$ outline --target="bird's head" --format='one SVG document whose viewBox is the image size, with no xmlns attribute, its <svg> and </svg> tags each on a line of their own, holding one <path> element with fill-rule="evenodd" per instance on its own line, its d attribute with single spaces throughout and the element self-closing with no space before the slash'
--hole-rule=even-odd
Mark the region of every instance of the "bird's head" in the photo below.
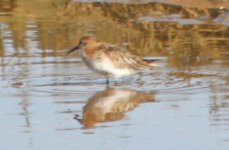
<svg viewBox="0 0 229 150">
<path fill-rule="evenodd" d="M 68 51 L 67 54 L 69 54 L 76 50 L 84 49 L 84 48 L 88 46 L 92 46 L 97 43 L 95 39 L 89 36 L 85 36 L 83 37 L 82 37 L 79 41 L 78 45 Z"/>
</svg>

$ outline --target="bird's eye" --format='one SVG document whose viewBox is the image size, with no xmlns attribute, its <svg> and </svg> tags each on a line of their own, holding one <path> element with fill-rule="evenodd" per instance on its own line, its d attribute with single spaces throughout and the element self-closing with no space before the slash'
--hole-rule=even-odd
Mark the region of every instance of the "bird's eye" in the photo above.
<svg viewBox="0 0 229 150">
<path fill-rule="evenodd" d="M 85 46 L 87 43 L 84 41 L 80 41 L 80 45 Z"/>
</svg>

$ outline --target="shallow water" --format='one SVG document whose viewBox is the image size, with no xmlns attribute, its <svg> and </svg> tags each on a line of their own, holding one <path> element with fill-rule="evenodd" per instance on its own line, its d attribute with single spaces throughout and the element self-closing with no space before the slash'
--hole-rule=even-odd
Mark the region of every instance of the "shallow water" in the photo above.
<svg viewBox="0 0 229 150">
<path fill-rule="evenodd" d="M 170 3 L 151 3 L 145 2 L 136 4 L 128 1 L 124 3 L 103 3 L 99 1 L 83 3 L 78 1 L 73 2 L 67 1 L 28 1 L 22 0 L 10 1 L 6 1 L 0 3 L 0 127 L 1 136 L 0 141 L 1 149 L 33 150 L 48 149 L 67 150 L 80 149 L 86 150 L 97 149 L 153 149 L 165 150 L 170 149 L 181 150 L 185 149 L 196 150 L 224 150 L 229 148 L 229 34 L 229 9 L 221 7 L 192 8 L 185 5 L 174 5 Z M 75 45 L 82 35 L 91 35 L 102 41 L 124 46 L 133 53 L 145 57 L 161 58 L 158 69 L 141 71 L 134 75 L 121 79 L 116 83 L 112 79 L 110 87 L 106 87 L 104 78 L 95 74 L 88 70 L 81 60 L 78 53 L 66 56 L 66 51 Z"/>
</svg>

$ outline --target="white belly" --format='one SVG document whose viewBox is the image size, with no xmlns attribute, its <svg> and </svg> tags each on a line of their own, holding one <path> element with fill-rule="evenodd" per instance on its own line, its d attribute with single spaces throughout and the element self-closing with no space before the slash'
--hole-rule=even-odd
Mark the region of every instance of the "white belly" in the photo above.
<svg viewBox="0 0 229 150">
<path fill-rule="evenodd" d="M 117 68 L 110 59 L 106 58 L 98 60 L 88 59 L 84 57 L 83 58 L 83 59 L 87 66 L 92 70 L 98 73 L 105 75 L 111 76 L 115 78 L 119 78 L 125 76 L 127 76 L 133 73 L 133 70 L 126 68 L 128 67 L 124 68 Z"/>
</svg>

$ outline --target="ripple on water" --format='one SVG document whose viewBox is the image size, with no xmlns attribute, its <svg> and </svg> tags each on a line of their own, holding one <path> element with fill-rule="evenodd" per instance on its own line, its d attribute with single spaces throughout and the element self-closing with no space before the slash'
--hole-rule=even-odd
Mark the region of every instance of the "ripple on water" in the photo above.
<svg viewBox="0 0 229 150">
<path fill-rule="evenodd" d="M 22 65 L 33 65 L 29 72 L 27 70 L 23 71 L 14 69 L 15 73 L 13 78 L 12 76 L 10 85 L 15 88 L 20 88 L 31 91 L 36 92 L 53 93 L 72 94 L 90 90 L 91 91 L 96 91 L 105 87 L 105 78 L 94 74 L 86 68 L 82 62 L 66 62 L 60 59 L 61 60 L 54 63 L 51 61 L 43 63 L 38 61 L 34 64 L 35 63 L 26 63 Z M 117 86 L 121 88 L 126 88 L 143 91 L 167 92 L 180 91 L 191 91 L 195 89 L 207 88 L 220 85 L 225 81 L 215 80 L 216 75 L 216 71 L 207 70 L 199 69 L 195 71 L 188 72 L 184 71 L 178 71 L 174 68 L 169 68 L 165 66 L 160 66 L 162 67 L 152 70 L 142 71 L 136 74 L 116 81 L 112 79 L 110 85 L 113 86 Z M 19 63 L 19 66 L 15 65 L 14 64 L 14 68 L 21 67 Z"/>
<path fill-rule="evenodd" d="M 2 135 L 1 142 L 9 149 L 43 149 L 47 144 L 54 149 L 102 149 L 130 149 L 149 149 L 153 147 L 157 149 L 184 149 L 184 144 L 189 149 L 221 149 L 227 147 L 229 131 L 229 107 L 228 102 L 229 98 L 228 39 L 228 9 L 192 8 L 160 3 L 145 3 L 141 5 L 112 3 L 73 3 L 52 1 L 48 2 L 29 1 L 21 2 L 9 0 L 5 4 L 13 4 L 8 12 L 0 12 L 3 20 L 0 24 L 0 112 L 0 131 Z M 97 75 L 87 69 L 80 59 L 78 53 L 66 56 L 67 49 L 75 44 L 84 33 L 92 35 L 103 41 L 113 43 L 122 43 L 136 54 L 144 55 L 162 56 L 168 58 L 163 61 L 159 68 L 151 70 L 143 70 L 136 74 L 116 81 L 112 80 L 109 89 L 105 84 L 105 78 Z M 20 10 L 28 10 L 30 15 Z M 80 141 L 72 142 L 72 139 L 80 139 Z"/>
</svg>

